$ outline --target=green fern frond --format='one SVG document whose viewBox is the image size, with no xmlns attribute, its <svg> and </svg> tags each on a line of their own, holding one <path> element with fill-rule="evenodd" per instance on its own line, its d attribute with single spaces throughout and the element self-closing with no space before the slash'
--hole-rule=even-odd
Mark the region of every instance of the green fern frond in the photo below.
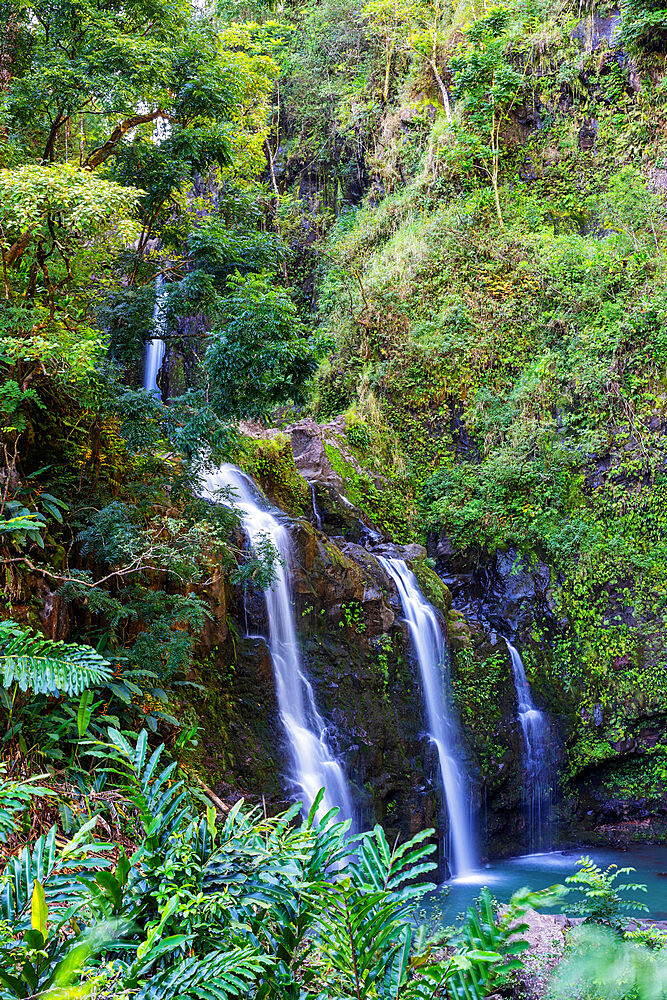
<svg viewBox="0 0 667 1000">
<path fill-rule="evenodd" d="M 261 977 L 273 962 L 269 956 L 259 954 L 253 948 L 237 948 L 229 951 L 217 952 L 203 959 L 192 957 L 181 960 L 169 970 L 153 977 L 142 985 L 137 995 L 137 1000 L 172 1000 L 177 997 L 181 1000 L 232 1000 L 248 994 L 249 987 Z"/>
<path fill-rule="evenodd" d="M 78 695 L 92 686 L 103 684 L 112 678 L 111 664 L 91 647 L 47 639 L 11 621 L 0 622 L 0 684 L 7 689 L 16 683 L 23 692 L 30 690 L 37 694 L 51 694 L 56 692 L 68 695 Z"/>
<path fill-rule="evenodd" d="M 48 775 L 37 775 L 21 781 L 15 781 L 5 778 L 5 765 L 0 762 L 0 843 L 5 843 L 9 836 L 15 832 L 19 815 L 25 810 L 34 796 L 40 797 L 54 795 L 51 791 L 34 783 Z"/>
</svg>

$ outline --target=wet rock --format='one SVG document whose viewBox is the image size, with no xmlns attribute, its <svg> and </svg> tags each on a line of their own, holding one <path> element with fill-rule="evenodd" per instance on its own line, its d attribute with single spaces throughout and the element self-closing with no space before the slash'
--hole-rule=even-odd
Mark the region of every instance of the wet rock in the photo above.
<svg viewBox="0 0 667 1000">
<path fill-rule="evenodd" d="M 501 632 L 508 630 L 514 635 L 527 633 L 536 616 L 544 617 L 550 615 L 550 593 L 551 573 L 547 565 L 539 561 L 530 566 L 516 549 L 510 548 L 505 552 L 496 552 L 489 567 L 482 574 L 483 600 L 488 620 Z"/>
<path fill-rule="evenodd" d="M 383 543 L 376 546 L 375 551 L 379 554 L 388 558 L 401 559 L 410 564 L 412 561 L 425 558 L 427 554 L 425 547 L 417 543 L 413 543 L 406 545 L 400 545 L 392 543 Z"/>
<path fill-rule="evenodd" d="M 580 42 L 585 52 L 589 53 L 597 50 L 602 47 L 612 48 L 618 45 L 621 26 L 621 18 L 620 11 L 615 10 L 603 15 L 594 12 L 579 21 L 572 33 L 572 37 Z"/>
<path fill-rule="evenodd" d="M 287 428 L 287 432 L 290 438 L 295 465 L 299 473 L 310 482 L 327 483 L 342 491 L 342 479 L 335 471 L 326 453 L 322 431 L 319 425 L 313 419 L 307 419 L 294 424 Z"/>
</svg>

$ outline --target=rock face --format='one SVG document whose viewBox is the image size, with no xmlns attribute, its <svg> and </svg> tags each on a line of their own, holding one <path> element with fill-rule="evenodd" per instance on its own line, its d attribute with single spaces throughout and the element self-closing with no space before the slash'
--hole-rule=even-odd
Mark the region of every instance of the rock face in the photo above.
<svg viewBox="0 0 667 1000">
<path fill-rule="evenodd" d="M 567 699 L 562 678 L 552 674 L 551 647 L 568 631 L 556 601 L 558 582 L 540 559 L 528 560 L 513 548 L 489 554 L 479 548 L 459 552 L 446 535 L 428 538 L 428 545 L 394 545 L 343 492 L 354 479 L 353 455 L 345 448 L 340 421 L 321 427 L 311 420 L 302 420 L 277 432 L 254 427 L 243 462 L 274 504 L 289 514 L 292 534 L 295 617 L 304 659 L 320 711 L 330 725 L 330 741 L 352 784 L 361 826 L 382 822 L 390 837 L 430 826 L 445 827 L 436 756 L 425 734 L 425 710 L 418 667 L 414 662 L 398 593 L 375 557 L 398 554 L 411 564 L 425 597 L 439 610 L 451 651 L 451 683 L 461 722 L 462 748 L 473 785 L 471 797 L 482 844 L 489 856 L 513 855 L 529 846 L 525 806 L 525 751 L 510 657 L 502 635 L 520 648 L 536 706 L 549 712 L 556 766 L 572 761 L 571 740 L 584 724 L 593 735 L 604 728 L 604 706 L 597 706 L 589 719 L 580 719 Z M 265 639 L 268 631 L 262 592 L 249 588 L 244 592 L 217 578 L 206 595 L 214 617 L 204 630 L 197 679 L 206 690 L 196 708 L 204 720 L 199 760 L 219 791 L 264 797 L 271 809 L 284 803 L 287 754 L 276 703 L 272 667 Z M 568 768 L 568 780 L 558 787 L 554 844 L 626 843 L 667 837 L 667 803 L 655 763 L 667 720 L 646 710 L 614 741 L 597 740 L 596 756 Z M 650 799 L 638 771 L 657 775 Z M 342 455 L 345 478 L 334 467 Z M 330 442 L 335 441 L 337 460 L 332 464 Z"/>
<path fill-rule="evenodd" d="M 505 853 L 506 845 L 522 833 L 524 820 L 521 801 L 523 747 L 516 726 L 516 704 L 511 697 L 512 675 L 503 667 L 502 681 L 492 665 L 502 645 L 496 637 L 505 634 L 533 664 L 532 692 L 538 708 L 546 709 L 551 723 L 556 771 L 563 773 L 566 760 L 571 764 L 555 788 L 554 844 L 564 846 L 587 844 L 623 846 L 643 842 L 664 842 L 667 838 L 667 796 L 658 774 L 657 752 L 667 724 L 665 713 L 656 712 L 648 697 L 642 703 L 641 682 L 637 687 L 637 706 L 626 705 L 622 738 L 608 739 L 609 721 L 601 702 L 583 717 L 577 710 L 575 698 L 569 699 L 563 678 L 553 673 L 551 647 L 568 635 L 568 620 L 560 619 L 555 598 L 558 583 L 547 566 L 537 558 L 529 561 L 513 548 L 490 555 L 481 549 L 458 550 L 445 533 L 428 539 L 428 551 L 471 630 L 476 677 L 469 677 L 469 686 L 496 683 L 491 712 L 498 696 L 503 704 L 501 718 L 496 718 L 495 737 L 486 731 L 482 713 L 467 716 L 469 738 L 478 755 L 489 817 L 489 839 L 493 851 Z M 587 761 L 572 753 L 573 741 L 580 738 L 583 726 L 595 751 Z M 632 622 L 632 608 L 614 592 L 610 598 L 618 620 Z M 461 690 L 458 697 L 466 719 L 466 692 Z M 627 669 L 627 661 L 619 656 L 615 662 L 618 671 Z M 657 656 L 647 643 L 646 656 Z"/>
<path fill-rule="evenodd" d="M 498 550 L 491 557 L 482 551 L 458 551 L 446 534 L 431 536 L 428 542 L 428 553 L 434 558 L 437 572 L 450 589 L 456 605 L 474 620 L 487 623 L 491 628 L 514 639 L 526 639 L 535 623 L 553 622 L 554 603 L 551 591 L 551 573 L 549 567 L 540 561 L 527 562 L 516 549 Z"/>
<path fill-rule="evenodd" d="M 291 425 L 288 430 L 296 469 L 309 482 L 317 482 L 321 484 L 328 484 L 338 489 L 342 489 L 342 479 L 335 471 L 326 453 L 322 428 L 313 419 L 307 419 Z"/>
<path fill-rule="evenodd" d="M 426 550 L 420 545 L 400 546 L 379 543 L 379 535 L 358 510 L 340 500 L 315 434 L 301 433 L 299 424 L 293 436 L 303 469 L 322 475 L 315 507 L 322 524 L 334 522 L 336 536 L 325 534 L 304 517 L 291 519 L 295 619 L 307 672 L 315 692 L 318 709 L 330 725 L 329 740 L 351 783 L 361 828 L 381 821 L 389 837 L 408 836 L 429 826 L 439 829 L 438 844 L 443 844 L 446 821 L 440 794 L 437 756 L 426 735 L 425 711 L 420 682 L 397 589 L 369 547 L 379 546 L 378 553 L 399 556 L 413 565 L 425 594 L 438 611 L 445 629 L 451 629 L 460 645 L 471 643 L 463 622 L 451 609 L 451 594 L 426 562 Z M 276 701 L 274 679 L 265 639 L 267 632 L 263 595 L 257 590 L 242 591 L 215 580 L 207 597 L 214 617 L 204 633 L 196 678 L 206 691 L 195 705 L 204 729 L 200 736 L 199 762 L 217 791 L 227 796 L 260 790 L 271 809 L 285 804 L 282 776 L 287 770 L 287 755 Z M 285 490 L 285 475 L 262 474 L 262 463 L 254 459 L 264 488 Z M 299 496 L 298 490 L 290 487 L 290 496 Z"/>
<path fill-rule="evenodd" d="M 492 855 L 513 854 L 525 839 L 522 799 L 522 747 L 517 722 L 516 703 L 507 649 L 488 625 L 472 622 L 453 605 L 450 589 L 429 565 L 426 549 L 418 544 L 399 546 L 387 540 L 341 492 L 341 480 L 329 461 L 325 445 L 328 431 L 311 421 L 301 421 L 280 434 L 263 435 L 253 428 L 255 445 L 245 463 L 273 503 L 292 514 L 293 584 L 296 623 L 305 663 L 319 710 L 330 725 L 328 738 L 351 783 L 360 827 L 382 822 L 389 837 L 407 836 L 427 827 L 437 827 L 442 846 L 446 824 L 436 750 L 426 735 L 425 708 L 421 683 L 396 586 L 379 563 L 377 555 L 401 557 L 411 565 L 426 599 L 438 610 L 452 650 L 451 679 L 462 722 L 462 753 L 473 783 L 472 806 L 480 831 L 480 848 Z M 226 795 L 262 793 L 270 809 L 284 805 L 284 776 L 288 762 L 266 641 L 267 626 L 263 596 L 259 590 L 231 588 L 215 581 L 208 598 L 215 617 L 205 631 L 196 679 L 207 689 L 196 709 L 203 722 L 199 760 L 217 791 Z M 494 593 L 499 617 L 512 611 L 521 622 L 525 603 L 548 583 L 530 572 L 517 576 L 511 554 L 479 585 Z M 306 476 L 313 490 L 303 491 Z M 295 456 L 290 469 L 289 449 Z"/>
</svg>

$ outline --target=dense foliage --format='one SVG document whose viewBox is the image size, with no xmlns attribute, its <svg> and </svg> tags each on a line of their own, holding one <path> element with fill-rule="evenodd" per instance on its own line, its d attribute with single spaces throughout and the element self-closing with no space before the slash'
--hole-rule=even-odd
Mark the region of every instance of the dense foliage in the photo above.
<svg viewBox="0 0 667 1000">
<path fill-rule="evenodd" d="M 58 846 L 55 827 L 7 864 L 0 877 L 3 964 L 0 973 L 2 998 L 22 998 L 36 993 L 62 997 L 61 991 L 82 983 L 83 995 L 108 996 L 126 989 L 143 998 L 296 998 L 306 996 L 426 1000 L 440 996 L 482 999 L 519 964 L 512 956 L 524 949 L 522 915 L 539 897 L 519 893 L 501 919 L 486 895 L 479 911 L 473 907 L 455 947 L 438 959 L 423 930 L 414 925 L 420 901 L 433 885 L 415 879 L 433 869 L 428 830 L 392 850 L 379 826 L 360 837 L 347 838 L 348 822 L 336 822 L 335 813 L 316 818 L 321 794 L 304 822 L 296 823 L 300 805 L 270 820 L 238 802 L 219 825 L 212 805 L 200 817 L 183 780 L 177 777 L 175 761 L 164 766 L 164 747 L 150 748 L 145 730 L 133 745 L 117 730 L 110 730 L 107 743 L 93 743 L 88 752 L 105 760 L 100 773 L 115 782 L 117 803 L 127 810 L 126 836 L 134 847 L 111 856 L 112 845 L 94 839 L 103 811 L 82 824 L 63 848 Z M 10 794 L 0 787 L 0 809 Z"/>
<path fill-rule="evenodd" d="M 0 536 L 9 606 L 26 604 L 35 585 L 58 591 L 56 615 L 71 617 L 75 636 L 86 618 L 85 637 L 115 664 L 114 716 L 128 708 L 157 722 L 165 687 L 188 667 L 196 639 L 210 613 L 194 585 L 205 586 L 223 570 L 241 576 L 264 571 L 256 561 L 245 562 L 233 539 L 234 517 L 195 500 L 199 472 L 193 461 L 228 452 L 235 442 L 232 420 L 299 397 L 315 365 L 315 345 L 286 290 L 276 285 L 287 250 L 279 234 L 267 230 L 261 182 L 268 99 L 277 71 L 267 33 L 254 24 L 222 24 L 213 11 L 195 10 L 188 4 L 81 4 L 5 5 L 0 106 L 3 137 L 0 170 L 0 236 L 4 289 L 0 314 L 2 465 L 0 469 Z M 172 405 L 139 390 L 142 347 L 157 334 L 169 341 L 169 370 L 161 384 Z"/>
<path fill-rule="evenodd" d="M 243 439 L 262 421 L 274 431 L 303 416 L 336 423 L 323 448 L 345 502 L 395 542 L 428 542 L 442 572 L 480 582 L 503 555 L 515 576 L 542 574 L 544 600 L 522 619 L 491 624 L 520 643 L 536 698 L 558 722 L 563 813 L 589 784 L 621 806 L 665 817 L 667 666 L 666 434 L 667 418 L 666 11 L 663 0 L 625 0 L 617 9 L 521 0 L 493 5 L 446 5 L 437 0 L 307 0 L 303 3 L 41 0 L 0 3 L 0 543 L 4 601 L 0 624 L 0 996 L 286 999 L 477 1000 L 519 988 L 527 907 L 545 900 L 525 891 L 500 911 L 487 890 L 453 931 L 422 927 L 433 847 L 428 829 L 392 849 L 381 826 L 354 838 L 334 814 L 268 813 L 239 804 L 239 788 L 215 788 L 198 736 L 204 711 L 213 719 L 225 776 L 255 765 L 242 727 L 264 693 L 234 688 L 234 675 L 248 653 L 239 607 L 271 581 L 275 554 L 268 542 L 247 553 L 229 495 L 212 504 L 198 497 L 206 465 L 232 458 L 273 486 L 272 496 L 295 517 L 309 514 L 316 495 L 295 470 L 287 438 Z M 585 926 L 571 933 L 553 990 L 567 999 L 665 996 L 665 937 L 648 928 L 626 931 L 626 893 L 641 889 L 585 858 L 566 884 Z M 514 745 L 501 724 L 507 657 L 461 617 L 452 681 L 478 789 L 502 786 Z M 167 346 L 154 391 L 142 389 L 142 356 L 155 337 Z M 378 697 L 391 701 L 390 636 L 377 641 Z M 362 638 L 366 626 L 357 601 L 340 605 L 340 629 Z M 261 800 L 265 775 L 256 770 L 252 795 Z M 322 542 L 326 557 L 356 572 Z"/>
<path fill-rule="evenodd" d="M 550 576 L 549 605 L 523 626 L 520 638 L 537 689 L 548 705 L 567 716 L 568 779 L 609 760 L 608 791 L 658 801 L 665 754 L 662 743 L 640 762 L 614 763 L 616 746 L 665 719 L 664 387 L 665 211 L 662 182 L 664 46 L 658 30 L 642 34 L 639 26 L 661 18 L 657 6 L 623 7 L 623 18 L 510 4 L 454 16 L 442 33 L 438 56 L 455 108 L 451 125 L 415 61 L 391 64 L 401 131 L 392 133 L 386 117 L 382 162 L 374 175 L 392 193 L 343 216 L 330 232 L 318 299 L 324 324 L 337 333 L 338 349 L 319 379 L 315 408 L 322 419 L 344 411 L 348 438 L 367 477 L 337 461 L 346 486 L 371 517 L 377 517 L 376 478 L 383 475 L 382 524 L 402 540 L 441 539 L 469 572 L 490 565 L 496 552 L 512 552 L 516 574 L 540 566 Z M 401 182 L 381 174 L 389 162 L 399 161 Z M 477 746 L 492 739 L 478 718 Z"/>
</svg>

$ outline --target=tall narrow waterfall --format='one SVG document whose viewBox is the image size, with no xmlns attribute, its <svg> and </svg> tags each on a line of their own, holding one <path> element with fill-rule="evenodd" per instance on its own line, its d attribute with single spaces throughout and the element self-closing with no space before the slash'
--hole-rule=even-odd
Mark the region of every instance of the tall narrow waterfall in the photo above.
<svg viewBox="0 0 667 1000">
<path fill-rule="evenodd" d="M 160 335 L 146 342 L 143 377 L 143 389 L 160 398 L 161 393 L 157 383 L 157 375 L 164 359 L 165 349 L 165 341 Z M 164 308 L 164 277 L 160 273 L 155 280 L 155 302 L 153 316 L 153 330 L 163 334 L 165 325 Z"/>
<path fill-rule="evenodd" d="M 544 713 L 535 707 L 521 657 L 518 651 L 509 641 L 505 640 L 510 655 L 517 696 L 519 722 L 521 726 L 525 748 L 525 765 L 527 781 L 525 795 L 529 839 L 528 844 L 530 852 L 539 852 L 551 849 L 552 782 L 550 725 Z"/>
<path fill-rule="evenodd" d="M 451 696 L 448 687 L 448 652 L 435 610 L 425 599 L 420 590 L 415 577 L 402 559 L 380 557 L 380 561 L 397 586 L 422 677 L 430 737 L 436 746 L 449 821 L 450 843 L 448 858 L 453 875 L 462 875 L 476 868 L 475 848 L 470 815 L 470 806 L 465 769 L 462 761 L 454 755 L 458 728 L 451 704 Z"/>
<path fill-rule="evenodd" d="M 288 531 L 268 506 L 250 478 L 235 466 L 226 464 L 202 478 L 202 496 L 220 501 L 219 491 L 223 490 L 240 512 L 243 526 L 251 545 L 256 548 L 263 538 L 270 539 L 279 557 L 274 565 L 275 581 L 264 592 L 269 628 L 269 647 L 273 666 L 280 717 L 288 740 L 291 760 L 290 783 L 300 798 L 307 813 L 319 789 L 325 787 L 324 809 L 338 806 L 340 819 L 353 817 L 351 797 L 342 766 L 335 758 L 327 740 L 327 726 L 316 705 L 313 689 L 306 675 L 297 641 L 291 584 L 291 549 Z"/>
</svg>

